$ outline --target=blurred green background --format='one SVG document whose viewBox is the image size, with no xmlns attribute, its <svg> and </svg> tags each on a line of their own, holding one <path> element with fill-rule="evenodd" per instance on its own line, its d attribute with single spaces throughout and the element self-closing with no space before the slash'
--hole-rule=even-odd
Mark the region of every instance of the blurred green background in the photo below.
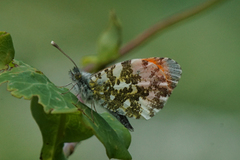
<svg viewBox="0 0 240 160">
<path fill-rule="evenodd" d="M 126 56 L 119 59 L 119 62 L 127 59 L 153 57 L 169 57 L 174 59 L 182 66 L 183 76 L 164 109 L 149 121 L 130 119 L 135 130 L 132 134 L 132 143 L 129 149 L 134 160 L 143 159 L 154 160 L 158 159 L 171 160 L 235 160 L 240 158 L 240 111 L 239 107 L 240 75 L 240 0 L 231 0 L 170 28 L 145 45 L 135 50 Z M 107 25 L 109 12 L 113 8 L 121 20 L 123 28 L 123 43 L 126 43 L 147 28 L 164 18 L 185 9 L 203 2 L 205 0 L 153 0 L 149 1 L 143 0 L 120 0 L 94 0 L 90 1 L 76 0 L 69 1 L 53 0 L 32 1 L 28 0 L 3 0 L 0 4 L 0 31 L 8 31 L 12 36 L 16 53 L 15 58 L 36 67 L 49 77 L 49 79 L 57 85 L 64 85 L 70 82 L 68 71 L 73 67 L 72 63 L 57 50 L 49 44 L 52 39 L 61 46 L 63 50 L 79 64 L 81 58 L 86 55 L 92 55 L 96 53 L 96 43 L 99 36 Z M 33 159 L 38 159 L 42 143 L 40 132 L 30 113 L 30 101 L 14 98 L 6 90 L 6 83 L 0 86 L 0 160 L 9 160 L 16 159 L 20 160 Z M 107 159 L 103 145 L 93 136 L 79 145 L 70 160 L 85 159 L 92 160 L 101 159 Z"/>
</svg>

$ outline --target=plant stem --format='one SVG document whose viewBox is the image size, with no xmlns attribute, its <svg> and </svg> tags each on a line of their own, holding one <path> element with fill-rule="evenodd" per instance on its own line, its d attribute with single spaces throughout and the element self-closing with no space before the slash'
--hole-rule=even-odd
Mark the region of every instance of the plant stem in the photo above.
<svg viewBox="0 0 240 160">
<path fill-rule="evenodd" d="M 168 18 L 167 18 L 160 22 L 154 25 L 146 30 L 141 34 L 139 35 L 134 39 L 129 42 L 123 47 L 120 49 L 119 53 L 122 55 L 124 55 L 129 52 L 143 43 L 144 43 L 161 31 L 177 23 L 195 15 L 211 7 L 224 0 L 211 0 L 204 3 L 194 7 L 190 9 L 174 15 Z"/>
<path fill-rule="evenodd" d="M 123 56 L 144 43 L 145 43 L 158 33 L 166 29 L 175 24 L 193 16 L 199 13 L 201 13 L 205 10 L 213 6 L 214 6 L 220 2 L 224 1 L 226 0 L 207 0 L 207 1 L 201 4 L 184 11 L 176 14 L 163 20 L 144 31 L 143 33 L 139 35 L 134 39 L 129 42 L 120 49 L 119 52 L 120 56 Z M 88 64 L 83 70 L 89 72 L 90 72 L 95 69 L 96 66 L 92 64 Z M 108 64 L 112 62 L 117 59 L 112 59 L 108 61 Z"/>
</svg>

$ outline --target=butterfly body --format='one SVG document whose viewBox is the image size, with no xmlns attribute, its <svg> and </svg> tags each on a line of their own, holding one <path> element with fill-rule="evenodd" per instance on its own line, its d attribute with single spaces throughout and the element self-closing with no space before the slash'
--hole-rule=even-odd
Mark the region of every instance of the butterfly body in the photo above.
<svg viewBox="0 0 240 160">
<path fill-rule="evenodd" d="M 73 70 L 69 71 L 71 72 L 69 73 L 72 80 L 75 85 L 74 84 L 74 88 L 80 96 L 82 100 L 86 103 L 92 103 L 90 102 L 94 100 L 94 98 L 92 90 L 89 85 L 89 82 L 92 75 L 91 73 L 87 73 L 87 72 L 80 71 L 80 69 L 76 67 L 74 67 Z"/>
<path fill-rule="evenodd" d="M 182 71 L 180 65 L 170 58 L 162 58 L 152 57 L 154 58 L 138 59 L 134 59 L 118 63 L 94 74 L 82 72 L 76 67 L 70 72 L 71 77 L 76 86 L 77 91 L 80 95 L 82 100 L 87 103 L 93 104 L 97 106 L 101 106 L 105 108 L 118 118 L 121 123 L 122 116 L 133 117 L 137 119 L 142 117 L 148 120 L 161 110 L 165 104 L 172 91 L 176 86 L 181 76 Z M 123 121 L 122 124 L 127 122 Z"/>
</svg>

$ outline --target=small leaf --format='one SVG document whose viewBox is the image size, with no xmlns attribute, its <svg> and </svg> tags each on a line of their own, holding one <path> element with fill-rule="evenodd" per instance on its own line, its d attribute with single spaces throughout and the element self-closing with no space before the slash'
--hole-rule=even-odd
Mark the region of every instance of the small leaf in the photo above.
<svg viewBox="0 0 240 160">
<path fill-rule="evenodd" d="M 91 56 L 85 56 L 82 60 L 82 65 L 85 66 L 89 64 L 97 64 L 98 62 L 99 61 L 97 56 L 93 55 Z"/>
<path fill-rule="evenodd" d="M 110 13 L 110 18 L 109 23 L 107 28 L 100 37 L 98 44 L 98 54 L 99 58 L 100 56 L 102 57 L 101 61 L 103 64 L 102 60 L 114 58 L 114 57 L 119 56 L 118 52 L 121 44 L 121 25 L 116 15 L 112 10 Z"/>
<path fill-rule="evenodd" d="M 5 32 L 0 32 L 0 70 L 4 68 L 6 64 L 8 64 L 12 61 L 14 57 L 14 52 L 15 54 L 14 49 L 12 39 L 9 33 Z"/>
<path fill-rule="evenodd" d="M 103 66 L 107 65 L 108 63 L 119 56 L 118 52 L 121 45 L 121 33 L 122 31 L 120 22 L 116 15 L 114 11 L 111 11 L 110 14 L 109 23 L 107 28 L 101 35 L 98 42 L 98 54 L 94 56 L 87 56 L 82 60 L 82 64 L 85 66 L 91 63 L 96 65 L 96 71 Z"/>
</svg>

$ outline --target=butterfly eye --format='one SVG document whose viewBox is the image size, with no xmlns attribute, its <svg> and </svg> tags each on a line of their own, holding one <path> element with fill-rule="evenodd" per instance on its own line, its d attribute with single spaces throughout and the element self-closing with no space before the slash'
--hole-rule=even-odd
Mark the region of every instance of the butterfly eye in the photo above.
<svg viewBox="0 0 240 160">
<path fill-rule="evenodd" d="M 81 79 L 82 75 L 80 74 L 75 74 L 75 79 L 77 80 Z"/>
</svg>

